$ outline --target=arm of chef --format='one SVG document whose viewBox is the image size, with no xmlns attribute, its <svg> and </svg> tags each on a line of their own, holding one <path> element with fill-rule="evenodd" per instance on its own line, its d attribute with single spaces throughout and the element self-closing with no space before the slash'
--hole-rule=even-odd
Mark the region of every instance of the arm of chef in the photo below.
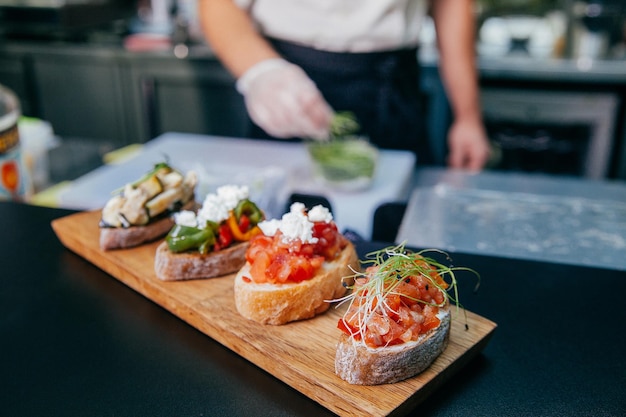
<svg viewBox="0 0 626 417">
<path fill-rule="evenodd" d="M 449 151 L 448 162 L 451 167 L 478 170 L 482 168 L 489 158 L 490 148 L 483 124 L 479 96 L 478 80 L 476 67 L 474 42 L 475 36 L 475 25 L 472 0 L 431 0 L 431 12 L 435 23 L 440 60 L 440 71 L 452 109 L 454 118 L 448 134 L 448 143 Z"/>
<path fill-rule="evenodd" d="M 328 136 L 328 131 L 333 112 L 315 85 L 301 68 L 285 61 L 280 56 L 257 30 L 249 14 L 230 0 L 213 0 L 199 2 L 200 19 L 206 38 L 212 49 L 224 65 L 237 79 L 237 89 L 244 96 L 248 112 L 254 122 L 271 135 L 279 138 L 296 137 L 324 138 Z"/>
</svg>

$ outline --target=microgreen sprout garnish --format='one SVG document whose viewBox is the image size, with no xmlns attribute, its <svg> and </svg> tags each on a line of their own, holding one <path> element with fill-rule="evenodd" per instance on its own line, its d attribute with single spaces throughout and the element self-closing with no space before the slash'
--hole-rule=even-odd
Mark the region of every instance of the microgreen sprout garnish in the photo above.
<svg viewBox="0 0 626 417">
<path fill-rule="evenodd" d="M 335 182 L 349 181 L 358 179 L 365 180 L 371 179 L 374 174 L 378 157 L 378 151 L 369 141 L 366 136 L 359 134 L 360 126 L 354 114 L 349 112 L 339 112 L 334 115 L 329 128 L 329 135 L 327 140 L 314 140 L 309 142 L 307 148 L 312 160 L 315 161 L 316 172 L 328 181 Z"/>
<path fill-rule="evenodd" d="M 431 253 L 444 255 L 449 262 L 449 255 L 441 250 L 431 249 L 414 252 L 406 248 L 404 243 L 369 253 L 363 261 L 364 272 L 354 271 L 354 274 L 344 278 L 345 286 L 352 292 L 336 301 L 341 305 L 349 302 L 348 309 L 341 320 L 355 339 L 364 340 L 367 327 L 378 315 L 387 318 L 393 315 L 398 316 L 398 311 L 391 304 L 398 305 L 398 299 L 411 300 L 415 303 L 440 309 L 451 303 L 455 304 L 457 311 L 462 308 L 459 299 L 456 273 L 463 271 L 474 273 L 478 279 L 476 289 L 480 282 L 480 275 L 471 268 L 448 266 L 427 255 Z M 415 281 L 417 276 L 427 293 L 435 293 L 436 297 L 425 299 L 421 296 L 423 292 L 415 291 L 414 295 L 406 292 L 406 285 Z M 431 289 L 437 288 L 439 294 Z"/>
<path fill-rule="evenodd" d="M 344 112 L 336 112 L 331 121 L 330 129 L 330 133 L 331 137 L 336 138 L 341 138 L 349 135 L 356 134 L 360 127 L 355 115 L 351 112 L 346 111 Z"/>
</svg>

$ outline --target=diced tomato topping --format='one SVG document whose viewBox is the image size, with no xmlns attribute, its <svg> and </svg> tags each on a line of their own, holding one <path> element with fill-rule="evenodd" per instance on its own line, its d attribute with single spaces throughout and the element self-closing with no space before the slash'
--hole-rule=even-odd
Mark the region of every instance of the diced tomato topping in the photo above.
<svg viewBox="0 0 626 417">
<path fill-rule="evenodd" d="M 445 296 L 441 288 L 446 289 L 447 285 L 438 274 L 432 281 L 429 276 L 422 276 L 400 277 L 401 281 L 394 283 L 393 291 L 387 294 L 384 299 L 378 298 L 372 299 L 364 335 L 358 330 L 360 325 L 359 320 L 363 320 L 358 309 L 364 308 L 363 303 L 365 296 L 355 299 L 345 315 L 339 319 L 337 327 L 342 331 L 358 340 L 362 338 L 369 347 L 377 347 L 394 345 L 416 340 L 422 334 L 439 326 L 440 320 L 437 316 L 439 309 L 435 304 L 440 305 L 444 303 Z M 368 278 L 359 278 L 354 282 L 357 287 L 364 285 Z M 376 272 L 376 267 L 369 267 L 365 274 L 370 274 Z"/>
<path fill-rule="evenodd" d="M 315 222 L 313 229 L 313 236 L 317 238 L 318 242 L 316 245 L 316 249 L 318 253 L 329 259 L 335 258 L 345 246 L 345 237 L 338 232 L 336 224 L 332 222 L 327 223 L 323 222 Z"/>
<path fill-rule="evenodd" d="M 317 243 L 304 243 L 298 240 L 284 242 L 280 230 L 274 236 L 270 237 L 263 235 L 256 236 L 250 240 L 250 245 L 246 253 L 246 261 L 251 264 L 250 274 L 253 281 L 258 283 L 267 282 L 272 283 L 301 282 L 313 278 L 326 260 L 331 261 L 335 259 L 347 245 L 347 239 L 339 233 L 334 223 L 316 222 L 313 228 L 313 236 L 318 239 Z"/>
<path fill-rule="evenodd" d="M 394 320 L 393 321 L 390 317 L 389 322 L 389 327 L 390 329 L 387 337 L 388 343 L 386 344 L 391 345 L 400 344 L 404 342 L 402 336 L 406 331 L 402 323 Z"/>
<path fill-rule="evenodd" d="M 431 329 L 435 328 L 440 324 L 440 319 L 437 317 L 438 309 L 437 307 L 433 307 L 427 304 L 424 308 L 424 319 L 423 328 L 427 331 Z"/>
<path fill-rule="evenodd" d="M 256 277 L 264 276 L 266 271 L 270 264 L 270 256 L 268 252 L 259 251 L 255 258 L 253 262 L 250 263 L 251 267 L 250 268 L 250 276 L 252 280 L 256 281 Z"/>
<path fill-rule="evenodd" d="M 343 332 L 349 335 L 352 335 L 355 339 L 360 340 L 360 334 L 358 333 L 358 329 L 351 325 L 343 319 L 339 319 L 337 327 Z"/>
<path fill-rule="evenodd" d="M 267 253 L 272 246 L 273 242 L 272 238 L 261 234 L 256 236 L 250 241 L 250 245 L 246 252 L 246 261 L 251 264 L 258 258 L 260 253 L 266 252 Z"/>
</svg>

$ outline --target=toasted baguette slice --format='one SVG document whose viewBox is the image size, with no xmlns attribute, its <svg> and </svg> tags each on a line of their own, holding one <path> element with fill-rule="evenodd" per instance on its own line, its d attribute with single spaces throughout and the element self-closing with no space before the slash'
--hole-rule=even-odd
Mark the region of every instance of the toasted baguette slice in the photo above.
<svg viewBox="0 0 626 417">
<path fill-rule="evenodd" d="M 167 215 L 144 226 L 133 226 L 125 228 L 119 227 L 100 227 L 100 235 L 99 242 L 101 250 L 108 250 L 129 248 L 153 241 L 164 236 L 171 230 L 175 223 L 171 215 Z M 197 204 L 193 199 L 183 206 L 182 210 L 194 210 Z"/>
<path fill-rule="evenodd" d="M 296 283 L 275 284 L 267 283 L 256 283 L 244 278 L 249 276 L 250 263 L 246 263 L 235 277 L 234 290 L 236 308 L 243 317 L 263 324 L 280 325 L 293 321 L 311 318 L 326 311 L 331 306 L 328 301 L 342 296 L 346 291 L 341 278 L 354 274 L 352 270 L 358 268 L 358 259 L 354 246 L 349 242 L 337 258 L 331 262 L 325 262 L 316 275 L 312 279 Z"/>
<path fill-rule="evenodd" d="M 450 308 L 440 309 L 438 316 L 441 321 L 439 326 L 420 336 L 418 340 L 388 347 L 370 348 L 343 333 L 337 346 L 335 361 L 335 371 L 338 376 L 351 384 L 362 385 L 378 385 L 398 382 L 413 377 L 428 368 L 447 346 L 450 332 Z"/>
<path fill-rule="evenodd" d="M 126 228 L 109 228 L 105 227 L 100 229 L 100 248 L 104 250 L 122 249 L 137 246 L 157 239 L 167 234 L 174 224 L 174 220 L 169 217 L 165 217 L 145 226 L 134 226 Z"/>
<path fill-rule="evenodd" d="M 158 278 L 164 281 L 174 281 L 209 278 L 221 276 L 236 272 L 245 264 L 245 254 L 249 244 L 248 242 L 240 242 L 221 250 L 204 254 L 197 252 L 193 252 L 175 253 L 169 250 L 167 242 L 162 242 L 157 248 L 155 256 L 155 271 Z"/>
</svg>

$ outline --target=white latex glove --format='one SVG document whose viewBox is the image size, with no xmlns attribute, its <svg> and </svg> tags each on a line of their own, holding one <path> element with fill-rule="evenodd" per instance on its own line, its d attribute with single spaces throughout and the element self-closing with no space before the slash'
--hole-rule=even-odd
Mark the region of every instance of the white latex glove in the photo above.
<svg viewBox="0 0 626 417">
<path fill-rule="evenodd" d="M 244 96 L 247 109 L 250 116 L 254 122 L 272 136 L 280 138 L 296 137 L 324 139 L 329 136 L 329 128 L 333 113 L 331 108 L 322 96 L 314 83 L 301 68 L 282 59 L 268 59 L 256 64 L 243 74 L 237 81 L 237 90 Z"/>
</svg>

